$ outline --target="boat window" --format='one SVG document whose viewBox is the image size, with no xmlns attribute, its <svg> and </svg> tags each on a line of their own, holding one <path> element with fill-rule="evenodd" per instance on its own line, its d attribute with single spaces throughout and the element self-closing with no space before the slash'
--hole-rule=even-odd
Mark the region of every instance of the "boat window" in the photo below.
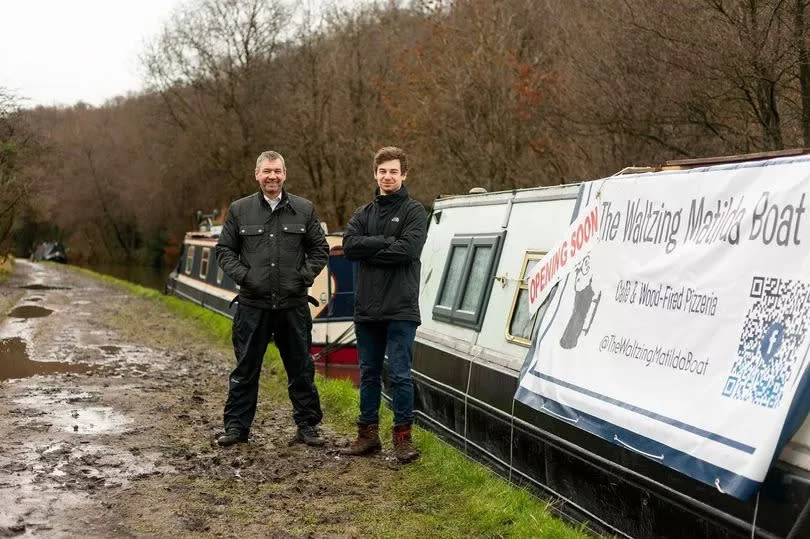
<svg viewBox="0 0 810 539">
<path fill-rule="evenodd" d="M 192 269 L 194 258 L 195 250 L 195 246 L 191 245 L 188 248 L 187 253 L 184 270 L 187 275 L 189 275 L 192 273 Z"/>
<path fill-rule="evenodd" d="M 498 234 L 460 235 L 453 238 L 433 311 L 434 319 L 446 321 L 458 325 L 480 329 L 484 316 L 484 308 L 490 293 L 502 241 L 503 233 Z"/>
<path fill-rule="evenodd" d="M 217 266 L 216 284 L 221 285 L 222 282 L 224 278 L 224 271 L 221 267 Z"/>
<path fill-rule="evenodd" d="M 479 305 L 484 291 L 493 251 L 493 246 L 489 245 L 486 246 L 476 247 L 473 252 L 470 273 L 461 303 L 460 310 L 467 312 L 474 312 Z"/>
<path fill-rule="evenodd" d="M 455 245 L 451 246 L 450 262 L 446 270 L 446 279 L 442 291 L 439 296 L 440 298 L 438 304 L 450 308 L 455 304 L 455 297 L 458 289 L 458 285 L 466 258 L 466 254 L 469 246 L 465 245 Z"/>
<path fill-rule="evenodd" d="M 202 248 L 202 256 L 199 275 L 202 279 L 206 279 L 208 271 L 209 260 L 210 256 L 210 248 Z"/>
<path fill-rule="evenodd" d="M 520 273 L 520 278 L 516 288 L 506 329 L 506 340 L 525 346 L 530 346 L 533 328 L 537 319 L 541 318 L 548 304 L 548 299 L 542 304 L 534 316 L 529 317 L 528 300 L 528 283 L 526 278 L 546 253 L 539 251 L 528 251 L 524 257 Z"/>
</svg>

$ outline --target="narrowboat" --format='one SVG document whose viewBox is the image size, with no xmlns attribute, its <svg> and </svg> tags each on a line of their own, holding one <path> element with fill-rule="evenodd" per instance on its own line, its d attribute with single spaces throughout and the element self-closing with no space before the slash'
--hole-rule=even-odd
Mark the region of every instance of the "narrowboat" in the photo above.
<svg viewBox="0 0 810 539">
<path fill-rule="evenodd" d="M 341 233 L 325 234 L 330 248 L 328 263 L 314 281 L 309 291 L 311 313 L 313 322 L 311 352 L 317 366 L 321 368 L 358 365 L 353 326 L 354 270 L 352 263 L 343 256 Z M 182 245 L 179 262 L 168 278 L 164 292 L 186 299 L 229 318 L 233 318 L 236 308 L 234 300 L 239 293 L 239 286 L 223 272 L 216 262 L 215 247 L 221 231 L 221 225 L 211 225 L 209 220 L 201 225 L 200 230 L 186 233 Z M 356 378 L 355 370 L 349 369 L 344 372 L 339 370 L 331 372 L 337 377 Z"/>
<path fill-rule="evenodd" d="M 41 261 L 45 261 L 61 263 L 67 263 L 67 258 L 66 249 L 61 242 L 42 242 L 37 245 L 31 255 L 31 261 L 37 262 Z"/>
<path fill-rule="evenodd" d="M 623 537 L 682 537 L 743 538 L 810 537 L 810 423 L 806 420 L 808 399 L 804 391 L 794 404 L 779 447 L 756 494 L 744 500 L 729 494 L 725 481 L 707 483 L 667 465 L 668 459 L 642 447 L 661 447 L 625 426 L 597 420 L 572 404 L 563 406 L 549 398 L 538 408 L 515 398 L 539 335 L 552 325 L 564 295 L 562 281 L 533 315 L 529 312 L 530 276 L 538 264 L 551 263 L 549 252 L 566 234 L 596 182 L 505 191 L 442 197 L 434 202 L 422 258 L 420 302 L 422 325 L 417 329 L 413 363 L 415 414 L 418 422 L 511 481 L 553 501 L 552 508 L 573 521 L 586 523 L 592 532 Z M 782 181 L 782 169 L 810 176 L 810 157 L 801 151 L 776 154 L 671 162 L 652 168 L 627 169 L 599 184 L 608 185 L 634 177 L 667 185 L 690 173 L 688 186 L 721 181 L 735 163 L 767 176 L 773 170 L 772 182 Z M 591 308 L 619 301 L 619 292 L 590 295 Z M 589 322 L 583 312 L 577 334 L 583 339 Z M 797 192 L 795 210 L 801 214 L 805 198 Z M 793 228 L 781 235 L 794 242 Z M 716 470 L 723 466 L 704 465 L 700 470 Z M 611 403 L 621 401 L 621 395 L 607 400 Z M 671 270 L 677 278 L 679 269 L 674 265 Z"/>
</svg>

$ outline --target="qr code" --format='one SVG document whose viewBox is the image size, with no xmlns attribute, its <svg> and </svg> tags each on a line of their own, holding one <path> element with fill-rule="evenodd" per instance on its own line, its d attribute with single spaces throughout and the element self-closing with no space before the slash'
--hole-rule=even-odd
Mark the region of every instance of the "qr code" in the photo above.
<svg viewBox="0 0 810 539">
<path fill-rule="evenodd" d="M 722 392 L 724 396 L 770 408 L 778 406 L 787 385 L 801 369 L 804 357 L 798 353 L 803 342 L 808 325 L 808 312 L 810 308 L 810 285 L 800 281 L 766 277 L 754 277 L 749 295 L 752 301 L 743 326 L 738 346 L 737 356 Z"/>
</svg>

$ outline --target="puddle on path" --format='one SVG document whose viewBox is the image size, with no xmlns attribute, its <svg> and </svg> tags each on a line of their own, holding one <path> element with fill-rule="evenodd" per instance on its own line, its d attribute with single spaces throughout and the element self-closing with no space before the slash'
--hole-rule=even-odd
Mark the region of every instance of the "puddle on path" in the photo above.
<svg viewBox="0 0 810 539">
<path fill-rule="evenodd" d="M 53 310 L 34 305 L 24 305 L 14 308 L 8 315 L 9 317 L 18 318 L 36 318 L 48 316 L 53 312 Z"/>
<path fill-rule="evenodd" d="M 60 431 L 78 434 L 121 433 L 133 420 L 109 406 L 96 405 L 101 399 L 100 393 L 88 392 L 73 393 L 67 390 L 50 388 L 43 391 L 38 388 L 13 401 L 21 407 L 11 411 L 20 418 L 16 423 L 30 430 Z"/>
<path fill-rule="evenodd" d="M 31 290 L 67 290 L 71 288 L 69 287 L 51 286 L 39 284 L 29 284 L 31 285 L 26 285 L 19 287 L 21 288 Z"/>
<path fill-rule="evenodd" d="M 133 421 L 109 407 L 92 407 L 69 410 L 61 406 L 49 412 L 46 419 L 52 426 L 64 431 L 81 434 L 121 432 L 124 426 Z"/>
<path fill-rule="evenodd" d="M 84 373 L 91 369 L 90 365 L 78 363 L 42 362 L 30 360 L 27 353 L 25 341 L 18 337 L 0 339 L 0 380 L 24 378 L 40 374 L 64 373 L 68 372 L 77 373 Z"/>
</svg>

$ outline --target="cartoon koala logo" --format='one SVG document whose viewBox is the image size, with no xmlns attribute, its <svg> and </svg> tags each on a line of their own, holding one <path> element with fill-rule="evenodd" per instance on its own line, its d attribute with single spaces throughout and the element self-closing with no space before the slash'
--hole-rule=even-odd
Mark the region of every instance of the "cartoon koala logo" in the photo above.
<svg viewBox="0 0 810 539">
<path fill-rule="evenodd" d="M 593 276 L 591 272 L 590 261 L 590 255 L 588 255 L 576 265 L 574 271 L 574 306 L 573 311 L 560 340 L 560 347 L 571 350 L 577 346 L 580 335 L 587 335 L 593 321 L 601 296 L 601 290 L 597 295 L 592 287 Z M 588 317 L 590 313 L 587 328 L 584 323 Z"/>
</svg>

